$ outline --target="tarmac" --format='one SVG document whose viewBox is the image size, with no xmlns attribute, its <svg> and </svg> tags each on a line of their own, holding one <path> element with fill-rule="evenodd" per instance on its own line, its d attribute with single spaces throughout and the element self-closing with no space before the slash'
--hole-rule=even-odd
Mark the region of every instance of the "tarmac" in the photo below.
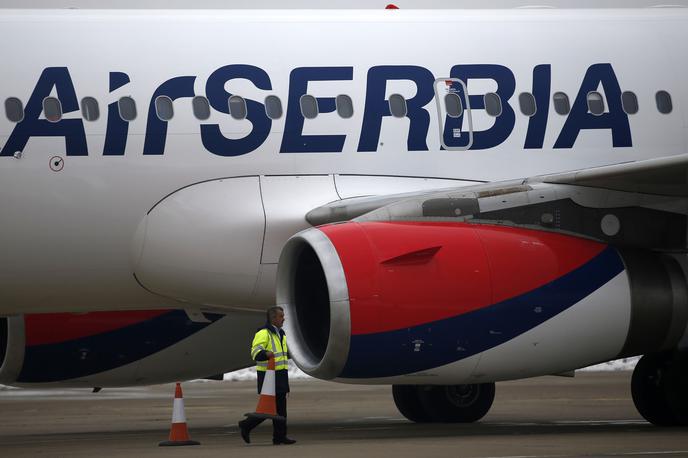
<svg viewBox="0 0 688 458">
<path fill-rule="evenodd" d="M 366 456 L 499 458 L 628 457 L 688 457 L 688 428 L 657 428 L 645 422 L 635 410 L 630 393 L 630 372 L 579 373 L 575 378 L 545 377 L 497 384 L 497 395 L 492 409 L 482 421 L 472 424 L 414 424 L 402 417 L 395 408 L 389 386 L 365 386 L 337 384 L 315 380 L 293 380 L 289 402 L 289 436 L 298 440 L 297 444 L 275 448 L 271 442 L 271 426 L 268 421 L 253 431 L 251 445 L 243 444 L 235 423 L 256 406 L 255 382 L 193 382 L 183 384 L 187 421 L 192 438 L 203 445 L 191 447 L 158 447 L 158 443 L 168 437 L 175 385 L 114 389 L 105 389 L 99 393 L 75 389 L 49 390 L 0 390 L 0 456 L 139 457 L 265 457 L 278 452 L 280 457 L 351 457 L 357 454 Z"/>
</svg>

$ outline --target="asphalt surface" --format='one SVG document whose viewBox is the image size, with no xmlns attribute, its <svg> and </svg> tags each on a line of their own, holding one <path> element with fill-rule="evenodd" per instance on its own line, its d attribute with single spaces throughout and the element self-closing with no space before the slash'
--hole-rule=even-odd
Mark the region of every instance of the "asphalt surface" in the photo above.
<svg viewBox="0 0 688 458">
<path fill-rule="evenodd" d="M 341 385 L 313 380 L 293 380 L 289 404 L 289 435 L 299 441 L 296 445 L 274 447 L 271 442 L 271 426 L 267 422 L 254 431 L 251 445 L 242 443 L 236 424 L 243 414 L 254 409 L 257 398 L 254 382 L 198 382 L 183 384 L 187 420 L 192 439 L 200 441 L 203 445 L 192 447 L 158 447 L 158 442 L 168 438 L 174 385 L 120 389 L 106 389 L 96 395 L 84 390 L 0 390 L 0 457 L 26 456 L 91 457 L 120 456 L 266 457 L 268 453 L 279 452 L 279 457 L 350 457 L 354 455 L 408 457 L 571 457 L 586 456 L 631 457 L 688 457 L 688 429 L 657 428 L 645 422 L 634 409 L 630 394 L 630 372 L 578 374 L 574 379 L 554 377 L 499 383 L 493 408 L 481 422 L 473 424 L 414 424 L 404 419 L 394 407 L 390 387 Z"/>
</svg>

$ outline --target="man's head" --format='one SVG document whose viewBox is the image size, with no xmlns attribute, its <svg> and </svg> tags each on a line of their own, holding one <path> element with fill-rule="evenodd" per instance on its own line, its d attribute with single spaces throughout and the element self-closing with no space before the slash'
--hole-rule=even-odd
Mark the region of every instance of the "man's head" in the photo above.
<svg viewBox="0 0 688 458">
<path fill-rule="evenodd" d="M 270 324 L 278 328 L 282 328 L 285 319 L 284 316 L 284 311 L 282 307 L 276 306 L 272 306 L 267 311 L 267 319 Z"/>
</svg>

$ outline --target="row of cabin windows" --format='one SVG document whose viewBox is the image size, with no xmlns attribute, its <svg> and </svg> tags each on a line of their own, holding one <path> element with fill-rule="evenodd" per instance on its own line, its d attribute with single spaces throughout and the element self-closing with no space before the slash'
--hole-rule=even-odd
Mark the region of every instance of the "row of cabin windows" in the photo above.
<svg viewBox="0 0 688 458">
<path fill-rule="evenodd" d="M 137 109 L 135 100 L 131 97 L 121 97 L 117 103 L 118 114 L 123 121 L 133 121 L 137 116 Z M 62 108 L 59 99 L 53 97 L 49 97 L 43 100 L 43 112 L 46 119 L 52 122 L 56 122 L 62 119 Z M 173 100 L 166 96 L 156 97 L 155 104 L 156 116 L 163 121 L 170 121 L 174 115 Z M 12 122 L 18 123 L 24 119 L 24 110 L 22 102 L 17 98 L 8 98 L 5 102 L 6 117 Z M 97 121 L 100 116 L 99 103 L 92 97 L 87 97 L 81 100 L 81 110 L 83 118 L 88 121 Z M 204 96 L 193 97 L 192 104 L 194 116 L 200 120 L 207 120 L 210 116 L 210 104 Z M 238 96 L 231 96 L 228 102 L 230 114 L 235 119 L 246 119 L 247 111 L 245 100 Z M 275 96 L 270 96 L 265 99 L 266 112 L 271 119 L 277 119 L 282 116 L 282 108 L 280 99 Z"/>
<path fill-rule="evenodd" d="M 56 122 L 62 119 L 62 104 L 56 97 L 46 97 L 43 102 L 43 112 L 47 121 Z M 174 115 L 173 100 L 166 96 L 160 96 L 155 99 L 156 116 L 163 121 L 170 121 Z M 231 117 L 241 121 L 247 117 L 247 105 L 245 99 L 234 94 L 228 101 L 228 111 Z M 119 116 L 125 121 L 133 121 L 137 116 L 136 103 L 132 97 L 121 97 L 117 103 Z M 22 122 L 24 115 L 24 108 L 20 99 L 12 97 L 5 100 L 6 117 L 12 122 Z M 457 93 L 447 93 L 444 99 L 445 108 L 448 116 L 455 118 L 461 117 L 464 110 L 462 100 Z M 301 113 L 307 119 L 315 119 L 319 114 L 318 99 L 311 95 L 302 95 L 299 101 Z M 92 97 L 85 97 L 81 102 L 81 112 L 86 121 L 96 121 L 101 116 L 97 100 Z M 391 94 L 388 102 L 391 115 L 398 118 L 406 117 L 408 111 L 406 99 L 401 94 Z M 202 96 L 197 96 L 192 99 L 192 107 L 195 118 L 206 121 L 211 115 L 209 100 Z M 338 95 L 335 99 L 335 108 L 340 117 L 347 119 L 354 115 L 352 98 L 347 95 Z M 502 101 L 497 93 L 489 93 L 484 95 L 484 103 L 487 114 L 494 117 L 500 116 L 502 112 Z M 520 110 L 525 116 L 532 117 L 537 113 L 536 99 L 533 94 L 524 92 L 518 98 Z M 604 97 L 598 92 L 594 91 L 587 94 L 588 111 L 594 115 L 602 115 L 605 111 Z M 265 99 L 265 108 L 267 116 L 273 120 L 281 118 L 283 112 L 281 100 L 277 96 L 271 95 Z M 633 115 L 639 111 L 638 97 L 632 91 L 622 92 L 621 101 L 624 112 Z M 553 96 L 554 111 L 561 115 L 567 115 L 571 109 L 568 95 L 562 92 L 556 92 Z M 658 111 L 663 114 L 669 114 L 673 109 L 672 99 L 668 92 L 663 90 L 656 93 L 655 97 Z"/>
<path fill-rule="evenodd" d="M 592 114 L 598 116 L 604 114 L 606 109 L 604 97 L 599 92 L 593 91 L 587 94 L 587 101 L 588 111 Z M 633 115 L 639 112 L 639 105 L 637 95 L 630 91 L 622 92 L 621 99 L 622 108 L 626 114 Z M 521 112 L 525 115 L 531 117 L 535 115 L 537 111 L 536 101 L 532 93 L 521 93 L 519 96 L 519 104 Z M 568 95 L 562 92 L 558 92 L 553 95 L 553 101 L 555 112 L 560 115 L 568 115 L 571 109 L 571 106 Z M 665 91 L 660 91 L 656 93 L 655 98 L 658 111 L 663 114 L 667 114 L 671 113 L 673 109 L 673 105 L 671 97 L 669 93 Z"/>
<path fill-rule="evenodd" d="M 587 94 L 588 111 L 592 114 L 598 116 L 605 113 L 605 100 L 601 93 L 593 91 Z M 458 94 L 450 93 L 445 96 L 445 106 L 448 117 L 460 117 L 463 113 L 462 101 Z M 520 94 L 518 99 L 521 112 L 526 116 L 531 117 L 535 115 L 537 111 L 536 99 L 533 94 L 524 92 Z M 502 101 L 497 93 L 489 93 L 484 96 L 485 110 L 489 116 L 498 117 L 502 112 Z M 621 100 L 623 111 L 630 115 L 638 113 L 639 109 L 638 99 L 635 93 L 628 91 L 622 93 Z M 568 95 L 562 92 L 556 92 L 553 96 L 553 101 L 555 112 L 561 115 L 568 115 L 571 107 Z M 658 91 L 655 96 L 658 111 L 663 114 L 672 113 L 673 105 L 670 94 L 666 91 Z"/>
<path fill-rule="evenodd" d="M 117 103 L 118 114 L 123 121 L 133 121 L 137 116 L 137 110 L 136 103 L 132 97 L 121 97 Z M 43 100 L 43 112 L 47 121 L 56 122 L 62 119 L 62 108 L 59 99 L 53 97 L 49 97 Z M 160 96 L 155 99 L 155 109 L 157 117 L 164 122 L 172 119 L 174 115 L 173 100 L 166 96 Z M 17 123 L 24 119 L 24 110 L 22 102 L 17 98 L 12 97 L 5 100 L 5 110 L 9 121 Z M 238 120 L 245 119 L 247 115 L 247 106 L 245 100 L 239 96 L 231 96 L 228 101 L 228 111 L 233 118 Z M 81 111 L 84 118 L 88 121 L 96 121 L 101 116 L 97 100 L 92 97 L 85 97 L 81 103 Z M 208 120 L 211 114 L 209 100 L 202 96 L 193 97 L 192 106 L 194 116 L 200 120 Z M 265 100 L 266 114 L 272 119 L 279 119 L 283 113 L 281 101 L 277 96 L 268 96 Z M 349 96 L 340 96 L 348 99 L 348 108 L 341 101 L 338 110 L 343 117 L 351 117 L 353 113 L 353 105 Z"/>
<path fill-rule="evenodd" d="M 448 116 L 454 118 L 462 117 L 464 110 L 461 98 L 457 93 L 447 93 L 444 99 L 445 109 Z M 485 110 L 489 116 L 497 117 L 502 114 L 502 101 L 497 93 L 487 93 L 483 98 Z M 519 98 L 519 106 L 522 113 L 530 118 L 537 113 L 536 99 L 532 93 L 520 93 Z M 587 94 L 587 103 L 589 112 L 598 116 L 605 112 L 605 104 L 604 97 L 598 92 L 594 91 Z M 405 117 L 407 113 L 406 99 L 399 94 L 392 94 L 389 99 L 389 106 L 391 114 L 396 117 Z M 627 91 L 622 93 L 621 100 L 623 110 L 630 115 L 636 114 L 639 110 L 638 99 L 634 92 Z M 569 98 L 564 92 L 558 92 L 553 95 L 554 110 L 561 115 L 568 115 L 571 109 Z M 670 94 L 666 91 L 658 91 L 655 97 L 658 111 L 663 114 L 668 114 L 672 112 L 673 106 Z"/>
</svg>

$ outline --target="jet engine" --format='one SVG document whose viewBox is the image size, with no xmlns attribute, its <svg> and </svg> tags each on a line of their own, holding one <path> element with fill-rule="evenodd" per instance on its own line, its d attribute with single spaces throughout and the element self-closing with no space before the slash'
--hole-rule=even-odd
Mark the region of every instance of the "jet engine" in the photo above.
<svg viewBox="0 0 688 458">
<path fill-rule="evenodd" d="M 678 258 L 664 254 L 621 248 L 560 232 L 476 223 L 439 221 L 428 222 L 400 221 L 385 222 L 355 221 L 312 228 L 294 235 L 285 246 L 278 265 L 277 302 L 286 308 L 291 352 L 297 365 L 311 376 L 351 383 L 417 385 L 477 384 L 564 372 L 620 357 L 674 349 L 686 332 L 688 313 L 686 275 Z"/>
<path fill-rule="evenodd" d="M 155 310 L 82 313 L 33 314 L 0 318 L 0 383 L 23 387 L 41 386 L 82 387 L 104 387 L 145 385 L 208 377 L 252 365 L 246 345 L 255 329 L 263 319 L 262 314 L 246 313 L 234 313 L 226 315 L 208 313 L 195 315 L 193 321 L 184 310 Z"/>
</svg>

